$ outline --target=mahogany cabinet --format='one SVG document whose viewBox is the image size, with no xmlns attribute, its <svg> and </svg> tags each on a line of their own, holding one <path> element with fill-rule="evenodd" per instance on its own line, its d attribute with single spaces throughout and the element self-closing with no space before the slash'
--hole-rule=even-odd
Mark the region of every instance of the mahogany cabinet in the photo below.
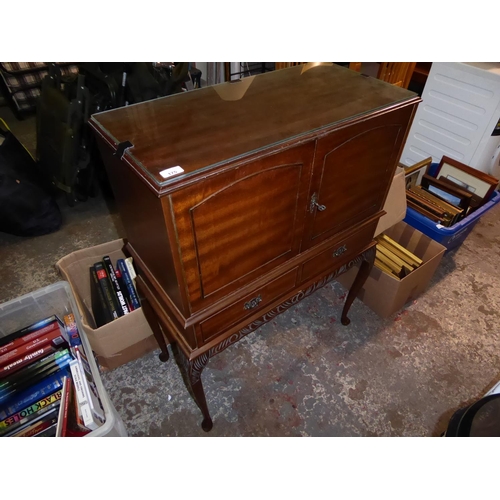
<svg viewBox="0 0 500 500">
<path fill-rule="evenodd" d="M 183 368 L 186 382 L 203 414 L 202 428 L 209 431 L 212 426 L 200 376 L 209 359 L 357 263 L 362 262 L 356 281 L 348 293 L 341 320 L 348 325 L 347 311 L 370 271 L 374 258 L 374 233 L 419 98 L 411 92 L 332 64 L 308 64 L 197 90 L 93 115 L 89 123 L 94 130 L 127 234 L 127 250 L 134 259 L 138 274 L 137 284 L 144 311 L 162 350 L 161 359 L 168 360 L 168 342 Z"/>
</svg>

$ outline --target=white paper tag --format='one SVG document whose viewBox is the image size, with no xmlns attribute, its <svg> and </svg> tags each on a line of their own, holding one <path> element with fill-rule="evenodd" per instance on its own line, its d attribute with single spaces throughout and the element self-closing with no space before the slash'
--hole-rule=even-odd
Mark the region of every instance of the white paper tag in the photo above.
<svg viewBox="0 0 500 500">
<path fill-rule="evenodd" d="M 170 177 L 176 175 L 183 173 L 184 171 L 180 166 L 176 166 L 164 170 L 160 172 L 160 175 L 165 179 Z"/>
</svg>

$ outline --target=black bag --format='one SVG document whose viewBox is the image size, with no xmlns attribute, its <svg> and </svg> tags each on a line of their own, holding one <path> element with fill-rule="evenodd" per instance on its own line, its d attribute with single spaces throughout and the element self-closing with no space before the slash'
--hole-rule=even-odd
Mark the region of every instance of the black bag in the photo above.
<svg viewBox="0 0 500 500">
<path fill-rule="evenodd" d="M 0 231 L 19 236 L 37 236 L 46 234 L 56 231 L 60 228 L 62 221 L 61 213 L 57 204 L 44 185 L 44 179 L 38 171 L 36 163 L 30 154 L 10 131 L 5 123 L 0 118 Z"/>
<path fill-rule="evenodd" d="M 500 393 L 491 394 L 480 399 L 468 407 L 461 408 L 454 413 L 450 419 L 445 435 L 447 437 L 500 437 Z"/>
</svg>

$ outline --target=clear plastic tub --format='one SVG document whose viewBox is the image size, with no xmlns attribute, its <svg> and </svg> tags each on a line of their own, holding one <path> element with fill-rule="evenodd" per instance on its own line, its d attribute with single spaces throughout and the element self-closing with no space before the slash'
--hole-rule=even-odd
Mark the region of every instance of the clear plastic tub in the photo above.
<svg viewBox="0 0 500 500">
<path fill-rule="evenodd" d="M 104 388 L 90 345 L 81 325 L 80 316 L 68 282 L 60 281 L 0 305 L 0 338 L 36 322 L 55 314 L 62 319 L 65 314 L 73 313 L 77 324 L 83 345 L 89 361 L 96 385 L 104 410 L 106 420 L 102 426 L 86 435 L 85 437 L 126 437 L 128 434 L 121 418 L 112 404 Z"/>
</svg>

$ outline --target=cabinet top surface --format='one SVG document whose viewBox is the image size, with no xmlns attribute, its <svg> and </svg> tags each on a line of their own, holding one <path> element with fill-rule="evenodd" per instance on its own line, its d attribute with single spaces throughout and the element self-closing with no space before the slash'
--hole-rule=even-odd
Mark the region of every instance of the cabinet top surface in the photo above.
<svg viewBox="0 0 500 500">
<path fill-rule="evenodd" d="M 128 141 L 134 145 L 126 154 L 156 186 L 161 187 L 187 176 L 275 145 L 282 144 L 311 132 L 335 125 L 416 98 L 414 93 L 330 63 L 311 63 L 247 78 L 234 83 L 224 83 L 95 114 L 91 117 L 90 124 L 116 145 Z M 184 173 L 165 178 L 165 170 L 180 166 Z"/>
</svg>

